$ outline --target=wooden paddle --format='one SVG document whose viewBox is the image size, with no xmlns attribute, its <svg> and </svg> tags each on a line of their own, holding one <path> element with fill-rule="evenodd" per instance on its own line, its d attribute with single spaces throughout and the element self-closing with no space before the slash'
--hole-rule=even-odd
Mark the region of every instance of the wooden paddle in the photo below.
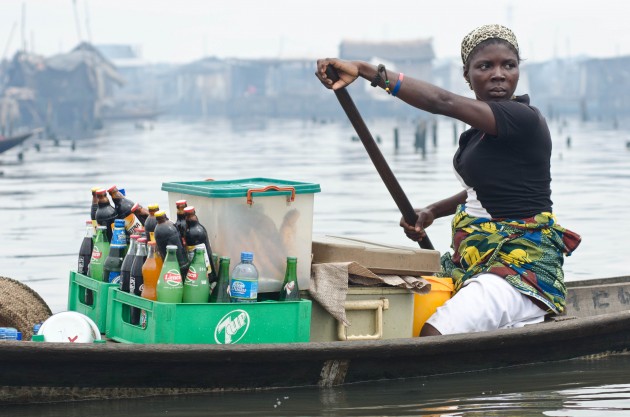
<svg viewBox="0 0 630 417">
<path fill-rule="evenodd" d="M 410 202 L 390 168 L 363 120 L 351 97 L 345 87 L 340 89 L 334 90 L 336 96 L 358 135 L 372 161 L 379 174 L 390 194 L 394 200 L 406 222 L 410 225 L 415 225 L 418 217 Z M 326 72 L 327 77 L 334 82 L 340 79 L 333 66 L 328 65 Z M 418 242 L 420 247 L 424 249 L 434 249 L 428 235 Z"/>
</svg>

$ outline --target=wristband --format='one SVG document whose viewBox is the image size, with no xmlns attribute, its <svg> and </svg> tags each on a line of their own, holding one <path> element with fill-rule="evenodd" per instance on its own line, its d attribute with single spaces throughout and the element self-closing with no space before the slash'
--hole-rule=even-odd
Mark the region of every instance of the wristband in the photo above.
<svg viewBox="0 0 630 417">
<path fill-rule="evenodd" d="M 401 71 L 401 73 L 399 73 L 399 76 L 395 86 L 391 94 L 393 95 L 391 96 L 395 96 L 397 95 L 400 88 L 403 80 L 404 79 L 404 75 Z"/>
</svg>

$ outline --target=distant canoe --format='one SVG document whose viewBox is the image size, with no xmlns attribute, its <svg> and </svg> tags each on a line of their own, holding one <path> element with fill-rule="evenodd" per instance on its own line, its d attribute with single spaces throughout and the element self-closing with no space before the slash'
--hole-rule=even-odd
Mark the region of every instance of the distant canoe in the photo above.
<svg viewBox="0 0 630 417">
<path fill-rule="evenodd" d="M 0 402 L 35 402 L 113 398 L 235 390 L 245 390 L 310 386 L 330 386 L 359 382 L 467 372 L 601 355 L 630 350 L 630 276 L 568 283 L 567 315 L 558 320 L 527 326 L 523 328 L 435 337 L 345 342 L 326 342 L 232 345 L 125 344 L 121 343 L 79 344 L 2 341 L 0 345 Z"/>
<path fill-rule="evenodd" d="M 33 132 L 23 134 L 9 137 L 0 137 L 0 154 L 22 143 L 27 139 L 33 135 Z"/>
</svg>

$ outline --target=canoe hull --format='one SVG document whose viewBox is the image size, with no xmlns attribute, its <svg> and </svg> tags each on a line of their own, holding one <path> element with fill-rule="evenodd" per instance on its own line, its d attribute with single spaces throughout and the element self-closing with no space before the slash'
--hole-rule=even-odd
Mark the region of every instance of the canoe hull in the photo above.
<svg viewBox="0 0 630 417">
<path fill-rule="evenodd" d="M 330 386 L 366 381 L 406 378 L 475 371 L 571 359 L 627 351 L 630 346 L 630 310 L 625 309 L 624 297 L 610 297 L 622 301 L 608 304 L 604 314 L 563 319 L 515 329 L 437 337 L 366 341 L 247 345 L 138 345 L 111 343 L 101 344 L 62 344 L 34 342 L 2 342 L 0 349 L 0 402 L 26 402 L 100 398 L 115 398 L 231 390 L 246 390 L 306 386 Z M 577 286 L 573 291 L 577 298 L 587 300 L 604 289 L 613 294 L 628 292 L 628 279 L 617 279 L 617 283 Z"/>
</svg>

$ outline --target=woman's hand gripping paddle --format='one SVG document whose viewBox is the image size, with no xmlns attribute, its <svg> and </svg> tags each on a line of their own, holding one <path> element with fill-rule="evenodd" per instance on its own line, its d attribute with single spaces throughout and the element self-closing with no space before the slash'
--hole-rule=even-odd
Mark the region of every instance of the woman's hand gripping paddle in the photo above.
<svg viewBox="0 0 630 417">
<path fill-rule="evenodd" d="M 399 209 L 403 217 L 408 224 L 413 225 L 417 222 L 418 216 L 412 206 L 386 161 L 364 122 L 347 90 L 343 87 L 334 91 L 337 98 L 359 137 L 379 174 L 384 183 Z M 339 77 L 334 67 L 328 65 L 326 72 L 327 77 L 334 82 L 338 81 Z M 424 249 L 434 249 L 434 248 L 427 234 L 422 240 L 418 241 L 420 247 Z"/>
</svg>

